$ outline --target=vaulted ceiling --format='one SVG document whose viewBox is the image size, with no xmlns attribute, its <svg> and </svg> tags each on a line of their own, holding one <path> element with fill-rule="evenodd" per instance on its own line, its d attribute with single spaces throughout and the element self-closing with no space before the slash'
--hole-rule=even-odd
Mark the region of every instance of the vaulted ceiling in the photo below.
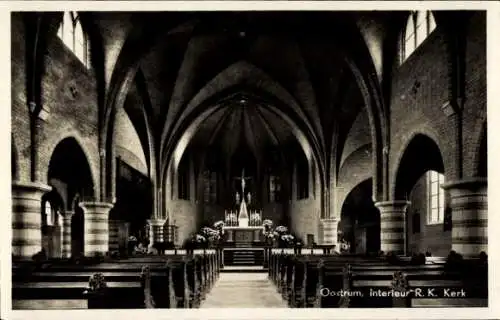
<svg viewBox="0 0 500 320">
<path fill-rule="evenodd" d="M 378 27 L 379 34 L 386 18 L 385 14 L 339 12 L 217 12 L 159 13 L 136 13 L 127 15 L 126 23 L 133 38 L 152 37 L 147 42 L 139 42 L 130 48 L 131 53 L 139 56 L 136 77 L 136 87 L 142 90 L 142 104 L 150 107 L 151 125 L 160 159 L 173 152 L 176 143 L 186 130 L 191 130 L 191 145 L 214 145 L 231 155 L 240 141 L 245 141 L 255 154 L 260 154 L 270 146 L 286 146 L 287 142 L 298 137 L 297 131 L 302 132 L 320 156 L 326 158 L 336 145 L 341 148 L 355 118 L 364 107 L 364 99 L 352 70 L 353 65 L 379 79 L 377 67 L 373 65 L 373 42 L 367 45 L 367 37 L 361 31 L 369 29 L 370 21 Z M 97 13 L 96 18 L 109 22 L 111 13 Z M 209 108 L 214 108 L 212 113 L 201 113 Z M 144 45 L 143 51 L 138 47 L 140 43 Z M 196 126 L 188 126 L 196 122 Z"/>
</svg>

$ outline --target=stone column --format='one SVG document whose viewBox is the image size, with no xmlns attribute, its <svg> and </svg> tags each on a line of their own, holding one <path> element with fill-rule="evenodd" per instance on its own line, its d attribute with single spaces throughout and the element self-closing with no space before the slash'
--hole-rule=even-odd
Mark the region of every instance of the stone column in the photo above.
<svg viewBox="0 0 500 320">
<path fill-rule="evenodd" d="M 51 190 L 51 186 L 36 182 L 28 182 L 24 183 L 18 182 L 12 182 L 12 255 L 18 258 L 30 258 L 35 254 L 41 251 L 42 247 L 41 220 L 41 198 L 43 194 Z"/>
<path fill-rule="evenodd" d="M 406 209 L 409 204 L 409 201 L 399 200 L 394 201 L 378 202 L 374 204 L 380 210 L 381 236 L 380 234 L 381 250 L 385 253 L 392 252 L 396 254 L 405 254 L 405 217 Z"/>
<path fill-rule="evenodd" d="M 79 204 L 84 211 L 84 256 L 94 256 L 99 253 L 105 255 L 109 250 L 109 237 L 108 222 L 109 212 L 113 206 L 112 204 L 104 202 L 83 202 Z"/>
<path fill-rule="evenodd" d="M 452 217 L 452 249 L 465 257 L 477 257 L 482 250 L 487 253 L 488 235 L 487 229 L 488 223 L 487 182 L 487 178 L 472 178 L 474 179 L 464 180 L 447 183 L 442 187 L 450 192 L 450 205 Z"/>
<path fill-rule="evenodd" d="M 323 244 L 328 245 L 336 245 L 335 250 L 339 250 L 337 241 L 338 243 L 337 234 L 339 218 L 333 217 L 331 218 L 323 219 L 321 220 L 322 224 Z"/>
<path fill-rule="evenodd" d="M 164 239 L 164 225 L 166 221 L 165 219 L 150 219 L 152 220 L 148 220 L 150 237 L 150 242 L 149 246 L 155 245 L 153 244 L 155 243 L 161 243 L 165 242 Z"/>
<path fill-rule="evenodd" d="M 66 211 L 62 213 L 63 224 L 62 229 L 63 236 L 62 234 L 62 257 L 65 258 L 71 258 L 72 252 L 72 244 L 71 233 L 72 219 L 74 212 L 72 211 Z"/>
</svg>

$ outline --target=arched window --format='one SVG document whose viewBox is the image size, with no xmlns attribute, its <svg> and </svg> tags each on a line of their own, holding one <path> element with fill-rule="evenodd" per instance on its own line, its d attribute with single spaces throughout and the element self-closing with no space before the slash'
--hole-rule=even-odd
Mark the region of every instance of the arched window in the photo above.
<svg viewBox="0 0 500 320">
<path fill-rule="evenodd" d="M 54 224 L 53 221 L 53 214 L 51 205 L 49 201 L 47 201 L 45 202 L 45 206 L 44 219 L 45 217 L 44 225 L 48 226 L 52 226 Z"/>
<path fill-rule="evenodd" d="M 87 68 L 89 66 L 90 58 L 90 50 L 88 41 L 87 37 L 83 31 L 80 20 L 79 15 L 75 12 L 65 12 L 63 19 L 59 27 L 58 32 L 58 36 L 63 42 L 76 56 Z"/>
<path fill-rule="evenodd" d="M 216 204 L 217 202 L 217 173 L 216 171 L 206 170 L 204 173 L 204 199 L 205 203 L 210 204 Z"/>
<path fill-rule="evenodd" d="M 190 169 L 188 159 L 183 159 L 180 164 L 178 170 L 178 199 L 186 200 L 190 200 L 190 190 L 189 175 Z"/>
<path fill-rule="evenodd" d="M 424 41 L 432 32 L 436 27 L 435 19 L 431 11 L 417 11 L 410 13 L 405 28 L 403 31 L 401 38 L 401 52 L 402 50 L 401 58 L 401 62 L 404 62 Z"/>
<path fill-rule="evenodd" d="M 444 175 L 439 173 L 435 171 L 427 171 L 427 179 L 428 209 L 427 220 L 428 224 L 436 224 L 444 222 L 444 211 L 445 197 L 443 188 L 440 187 L 444 182 Z"/>
<path fill-rule="evenodd" d="M 271 174 L 269 177 L 269 202 L 273 203 L 276 202 L 280 202 L 281 185 L 280 178 L 278 175 Z"/>
</svg>

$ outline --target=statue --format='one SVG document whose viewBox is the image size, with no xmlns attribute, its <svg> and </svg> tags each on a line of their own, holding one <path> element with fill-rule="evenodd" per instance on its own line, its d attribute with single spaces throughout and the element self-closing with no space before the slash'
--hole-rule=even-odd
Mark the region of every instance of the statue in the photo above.
<svg viewBox="0 0 500 320">
<path fill-rule="evenodd" d="M 250 191 L 247 195 L 248 203 L 249 204 L 251 204 L 251 196 Z"/>
</svg>

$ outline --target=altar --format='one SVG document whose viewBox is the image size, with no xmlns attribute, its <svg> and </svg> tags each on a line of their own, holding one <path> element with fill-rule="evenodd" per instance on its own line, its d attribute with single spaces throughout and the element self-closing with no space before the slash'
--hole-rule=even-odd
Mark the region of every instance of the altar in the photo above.
<svg viewBox="0 0 500 320">
<path fill-rule="evenodd" d="M 229 244 L 239 246 L 249 246 L 253 243 L 263 241 L 263 235 L 264 227 L 262 223 L 262 212 L 255 211 L 248 213 L 245 200 L 243 198 L 239 212 L 225 212 L 225 225 L 223 229 L 226 241 Z"/>
<path fill-rule="evenodd" d="M 226 241 L 229 243 L 233 243 L 237 246 L 250 245 L 255 242 L 259 242 L 262 240 L 263 228 L 261 227 L 225 227 L 224 232 L 226 236 Z"/>
<path fill-rule="evenodd" d="M 239 211 L 225 211 L 225 223 L 223 229 L 225 240 L 229 245 L 234 245 L 240 247 L 252 246 L 255 243 L 263 240 L 263 233 L 264 229 L 262 217 L 262 211 L 255 210 L 251 211 L 247 210 L 247 200 L 250 204 L 251 198 L 250 194 L 245 196 L 244 189 L 245 191 L 245 182 L 244 171 L 241 178 L 242 195 L 236 194 L 236 203 L 239 204 Z"/>
</svg>

